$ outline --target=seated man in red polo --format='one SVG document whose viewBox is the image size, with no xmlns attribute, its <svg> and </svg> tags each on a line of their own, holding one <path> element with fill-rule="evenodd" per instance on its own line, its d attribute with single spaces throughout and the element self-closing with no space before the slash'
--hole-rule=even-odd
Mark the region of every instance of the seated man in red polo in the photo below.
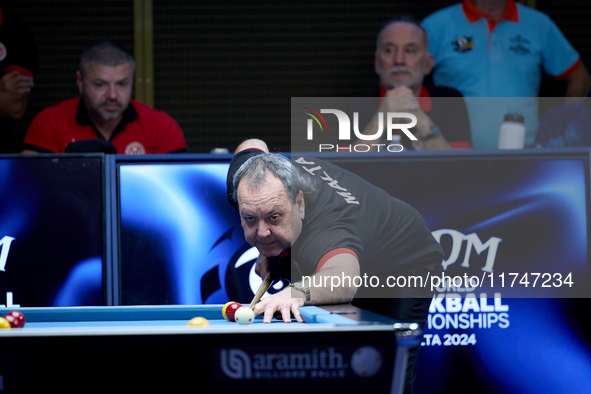
<svg viewBox="0 0 591 394">
<path fill-rule="evenodd" d="M 416 125 L 412 130 L 419 141 L 412 141 L 402 134 L 401 142 L 407 149 L 426 150 L 459 149 L 472 149 L 467 111 L 462 95 L 454 89 L 423 84 L 424 77 L 430 73 L 433 66 L 434 58 L 429 52 L 427 33 L 413 17 L 405 16 L 390 20 L 383 26 L 378 35 L 374 61 L 375 71 L 380 76 L 381 87 L 374 95 L 382 98 L 378 111 L 359 111 L 361 117 L 365 113 L 374 114 L 371 119 L 360 119 L 359 124 L 363 134 L 370 135 L 375 133 L 379 126 L 379 113 L 383 116 L 389 112 L 405 112 L 414 114 L 418 120 Z M 384 126 L 386 121 L 382 119 Z"/>
<path fill-rule="evenodd" d="M 187 145 L 182 131 L 176 121 L 164 112 L 153 109 L 141 103 L 131 99 L 135 63 L 133 57 L 122 48 L 109 42 L 105 42 L 92 46 L 83 52 L 76 76 L 78 87 L 81 97 L 70 99 L 41 111 L 34 119 L 26 134 L 23 153 L 93 151 L 124 154 L 151 154 L 181 152 L 187 151 Z"/>
</svg>

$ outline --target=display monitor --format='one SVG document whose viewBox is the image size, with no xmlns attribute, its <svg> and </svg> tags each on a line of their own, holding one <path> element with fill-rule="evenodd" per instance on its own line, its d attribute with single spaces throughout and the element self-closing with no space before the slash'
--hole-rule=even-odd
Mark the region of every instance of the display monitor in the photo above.
<svg viewBox="0 0 591 394">
<path fill-rule="evenodd" d="M 415 384 L 416 394 L 478 393 L 562 393 L 591 391 L 589 244 L 589 149 L 577 150 L 549 150 L 470 152 L 411 154 L 376 158 L 369 155 L 329 155 L 327 159 L 355 173 L 415 207 L 444 250 L 444 274 L 454 277 L 485 277 L 488 283 L 478 286 L 458 282 L 436 288 L 436 299 L 432 302 L 418 363 L 418 378 Z M 557 281 L 556 273 L 561 273 L 563 280 L 568 274 L 574 285 Z M 488 282 L 491 276 L 497 281 L 493 289 Z M 504 288 L 498 283 L 503 273 L 505 280 Z"/>
<path fill-rule="evenodd" d="M 107 265 L 108 255 L 107 249 L 108 239 L 104 225 L 106 208 L 104 182 L 104 156 L 100 154 L 82 154 L 70 155 L 42 154 L 38 155 L 4 155 L 0 156 L 0 260 L 0 307 L 6 308 L 25 307 L 100 305 L 107 303 L 104 269 Z"/>
<path fill-rule="evenodd" d="M 118 247 L 119 303 L 123 305 L 146 304 L 199 304 L 222 303 L 230 301 L 249 302 L 260 283 L 260 279 L 254 272 L 254 264 L 259 252 L 246 243 L 237 211 L 228 204 L 226 193 L 226 178 L 231 155 L 170 155 L 166 156 L 133 158 L 119 157 L 116 164 L 118 212 Z M 282 286 L 280 281 L 276 289 Z"/>
</svg>

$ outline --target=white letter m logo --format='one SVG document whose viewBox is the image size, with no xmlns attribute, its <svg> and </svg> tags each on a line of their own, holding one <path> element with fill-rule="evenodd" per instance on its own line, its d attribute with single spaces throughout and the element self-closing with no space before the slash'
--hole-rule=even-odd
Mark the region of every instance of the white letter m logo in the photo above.
<svg viewBox="0 0 591 394">
<path fill-rule="evenodd" d="M 7 236 L 4 236 L 0 241 L 0 246 L 1 250 L 0 255 L 0 271 L 5 271 L 5 267 L 11 243 L 15 238 Z"/>
</svg>

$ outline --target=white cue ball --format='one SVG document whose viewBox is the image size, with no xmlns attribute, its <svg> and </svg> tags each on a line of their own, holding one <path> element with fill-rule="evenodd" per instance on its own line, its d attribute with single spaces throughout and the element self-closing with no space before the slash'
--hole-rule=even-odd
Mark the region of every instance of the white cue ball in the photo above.
<svg viewBox="0 0 591 394">
<path fill-rule="evenodd" d="M 235 311 L 234 318 L 235 316 L 235 321 L 242 325 L 246 325 L 251 324 L 254 320 L 255 316 L 253 310 L 249 307 L 244 307 L 244 306 L 239 308 Z"/>
</svg>

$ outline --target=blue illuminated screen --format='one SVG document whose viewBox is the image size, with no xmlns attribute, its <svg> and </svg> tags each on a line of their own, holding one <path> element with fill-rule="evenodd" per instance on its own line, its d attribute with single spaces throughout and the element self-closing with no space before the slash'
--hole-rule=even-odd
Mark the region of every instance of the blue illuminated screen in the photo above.
<svg viewBox="0 0 591 394">
<path fill-rule="evenodd" d="M 445 252 L 444 266 L 448 275 L 481 275 L 484 265 L 493 263 L 493 272 L 572 272 L 574 280 L 589 282 L 589 231 L 589 173 L 588 152 L 559 155 L 533 154 L 528 154 L 430 158 L 429 160 L 403 159 L 378 162 L 346 159 L 333 159 L 335 163 L 361 176 L 415 207 L 422 215 L 427 225 L 439 241 Z M 590 336 L 591 306 L 588 292 L 576 298 L 506 298 L 503 291 L 495 301 L 492 294 L 459 286 L 442 289 L 442 295 L 451 293 L 464 297 L 469 290 L 475 292 L 479 302 L 469 303 L 465 298 L 432 303 L 419 358 L 414 394 L 483 393 L 507 393 L 522 394 L 591 392 L 591 365 Z M 483 246 L 480 250 L 468 242 L 469 235 Z M 520 294 L 527 295 L 527 289 L 523 288 Z"/>
<path fill-rule="evenodd" d="M 199 304 L 222 303 L 232 300 L 248 302 L 258 285 L 253 265 L 259 253 L 245 242 L 238 214 L 229 204 L 226 197 L 226 178 L 229 162 L 165 163 L 122 164 L 118 166 L 119 188 L 119 245 L 120 299 L 122 304 Z"/>
<path fill-rule="evenodd" d="M 0 306 L 9 308 L 18 306 L 27 307 L 95 305 L 103 305 L 103 265 L 105 250 L 105 237 L 103 231 L 103 155 L 69 156 L 59 155 L 11 156 L 0 157 L 0 258 Z"/>
</svg>

